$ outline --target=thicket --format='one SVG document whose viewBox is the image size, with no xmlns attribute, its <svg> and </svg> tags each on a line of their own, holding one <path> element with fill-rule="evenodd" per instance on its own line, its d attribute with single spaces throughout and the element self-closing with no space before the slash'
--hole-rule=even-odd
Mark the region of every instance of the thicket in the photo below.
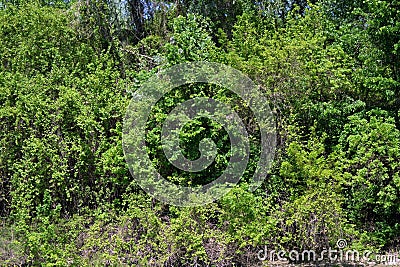
<svg viewBox="0 0 400 267">
<path fill-rule="evenodd" d="M 256 253 L 265 247 L 303 250 L 335 247 L 337 239 L 346 239 L 350 248 L 386 251 L 398 249 L 400 240 L 400 59 L 400 2 L 396 0 L 256 1 L 167 1 L 130 0 L 120 2 L 98 1 L 0 1 L 0 218 L 0 265 L 89 266 L 95 265 L 176 266 L 253 266 L 261 264 Z M 160 138 L 162 123 L 173 106 L 195 96 L 210 96 L 231 104 L 241 117 L 251 135 L 251 160 L 244 176 L 236 187 L 220 200 L 202 207 L 180 208 L 158 202 L 141 190 L 129 173 L 122 150 L 122 125 L 125 112 L 133 93 L 153 74 L 172 65 L 190 61 L 207 61 L 227 64 L 243 72 L 256 82 L 275 114 L 278 142 L 274 164 L 262 186 L 253 193 L 248 190 L 248 183 L 258 158 L 259 136 L 254 117 L 236 96 L 219 87 L 203 84 L 186 86 L 167 94 L 155 108 L 149 121 L 146 139 L 154 165 L 173 182 L 183 184 L 199 184 L 215 179 L 228 161 L 229 138 L 219 125 L 206 120 L 196 120 L 182 130 L 182 145 L 188 158 L 198 158 L 198 142 L 207 137 L 213 137 L 220 153 L 211 168 L 199 173 L 186 174 L 172 167 L 162 153 Z"/>
</svg>

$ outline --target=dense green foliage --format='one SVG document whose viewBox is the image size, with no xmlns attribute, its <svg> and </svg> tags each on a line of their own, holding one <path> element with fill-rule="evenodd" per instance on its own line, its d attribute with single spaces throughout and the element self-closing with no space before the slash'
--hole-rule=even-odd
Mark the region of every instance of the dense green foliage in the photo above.
<svg viewBox="0 0 400 267">
<path fill-rule="evenodd" d="M 329 246 L 334 247 L 338 239 L 346 239 L 352 248 L 387 251 L 400 247 L 400 6 L 399 0 L 253 1 L 242 0 L 196 1 L 127 0 L 120 3 L 105 1 L 22 1 L 0 1 L 0 218 L 0 265 L 71 266 L 133 265 L 138 266 L 253 266 L 260 264 L 256 253 L 266 245 L 271 248 L 322 250 Z M 199 118 L 183 128 L 181 138 L 185 156 L 194 160 L 199 156 L 198 143 L 208 137 L 215 141 L 219 153 L 211 167 L 199 173 L 186 173 L 172 166 L 163 154 L 160 141 L 162 123 L 175 105 L 196 96 L 207 96 L 226 102 L 240 115 L 249 133 L 251 154 L 249 165 L 239 184 L 220 200 L 202 207 L 179 208 L 158 202 L 141 190 L 130 175 L 122 149 L 122 125 L 127 106 L 133 93 L 154 73 L 175 64 L 190 61 L 207 61 L 227 64 L 245 73 L 259 85 L 260 90 L 269 101 L 276 118 L 278 145 L 273 166 L 262 186 L 253 193 L 247 189 L 259 155 L 259 129 L 253 115 L 237 96 L 221 87 L 204 84 L 186 85 L 167 94 L 153 109 L 146 137 L 150 156 L 159 172 L 175 183 L 187 185 L 205 184 L 218 177 L 229 159 L 229 137 L 220 124 Z"/>
</svg>

